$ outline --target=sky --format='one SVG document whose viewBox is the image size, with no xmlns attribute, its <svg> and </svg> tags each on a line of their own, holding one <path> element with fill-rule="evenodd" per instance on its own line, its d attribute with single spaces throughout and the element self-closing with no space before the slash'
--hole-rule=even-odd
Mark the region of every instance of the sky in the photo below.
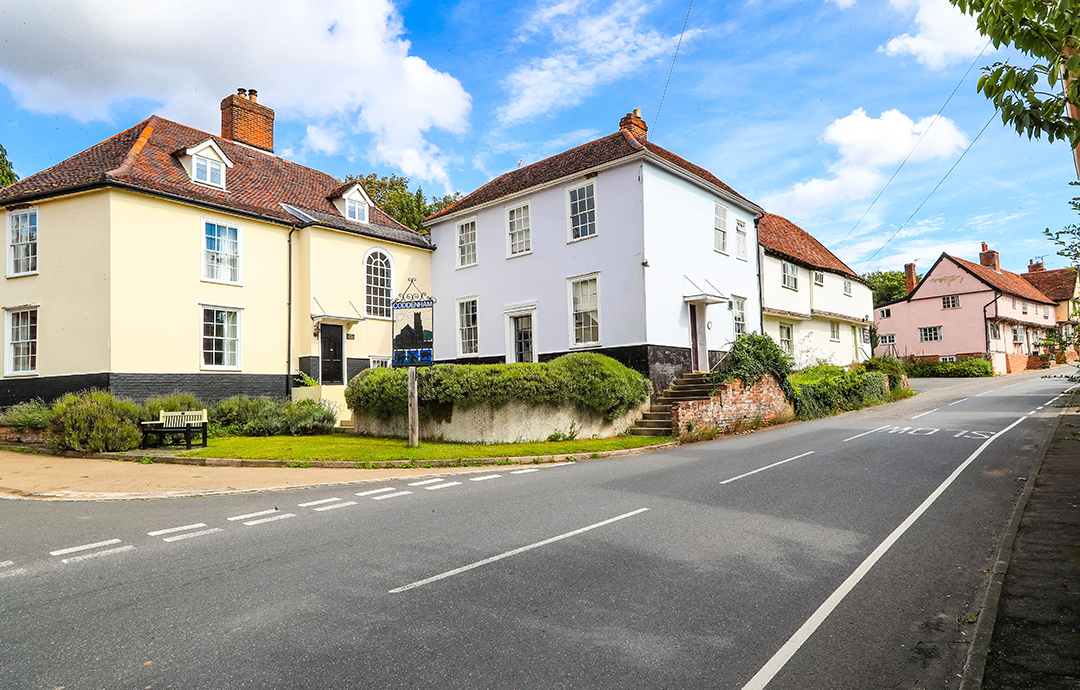
<svg viewBox="0 0 1080 690">
<path fill-rule="evenodd" d="M 158 1 L 0 0 L 0 141 L 20 178 L 36 173 L 156 114 L 216 134 L 220 133 L 220 101 L 240 87 L 258 89 L 259 102 L 275 110 L 275 153 L 338 177 L 371 173 L 406 175 L 429 195 L 471 191 L 503 173 L 615 131 L 623 114 L 640 107 L 652 141 L 707 169 L 744 196 L 804 227 L 856 271 L 899 270 L 913 260 L 925 272 L 943 251 L 977 262 L 982 241 L 1000 252 L 1002 268 L 1022 273 L 1033 258 L 1054 269 L 1068 265 L 1042 233 L 1079 221 L 1068 202 L 1079 193 L 1067 183 L 1077 178 L 1067 143 L 1026 139 L 1004 124 L 975 86 L 982 67 L 1000 61 L 1031 62 L 1022 55 L 992 48 L 966 17 L 944 0 L 748 0 L 741 2 L 539 0 L 437 2 L 373 0 L 213 0 Z"/>
</svg>

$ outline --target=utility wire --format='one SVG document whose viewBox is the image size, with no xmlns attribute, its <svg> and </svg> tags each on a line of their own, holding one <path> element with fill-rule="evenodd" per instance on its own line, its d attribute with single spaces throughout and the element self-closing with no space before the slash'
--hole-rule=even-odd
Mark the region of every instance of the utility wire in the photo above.
<svg viewBox="0 0 1080 690">
<path fill-rule="evenodd" d="M 655 133 L 660 111 L 664 102 L 675 64 L 681 45 L 693 4 L 693 0 L 690 1 L 684 22 L 673 58 L 658 107 L 656 114 L 654 118 L 652 128 L 655 136 Z"/>
<path fill-rule="evenodd" d="M 941 179 L 913 212 L 876 251 L 860 264 L 859 270 L 868 263 L 894 239 L 897 235 L 915 216 L 951 173 L 957 166 L 967 153 L 974 145 L 997 115 L 996 110 L 990 118 L 969 145 Z"/>
<path fill-rule="evenodd" d="M 979 54 L 973 61 L 963 76 L 936 114 L 931 122 L 926 128 L 907 155 L 868 207 L 844 237 L 833 247 L 833 251 L 838 250 L 859 225 L 881 197 L 913 154 L 931 128 L 938 120 L 946 107 L 982 56 L 986 49 L 990 44 L 989 39 Z"/>
</svg>

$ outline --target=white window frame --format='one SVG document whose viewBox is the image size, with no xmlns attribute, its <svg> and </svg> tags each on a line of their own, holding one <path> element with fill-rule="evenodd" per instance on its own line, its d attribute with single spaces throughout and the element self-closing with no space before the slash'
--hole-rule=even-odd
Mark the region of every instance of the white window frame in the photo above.
<svg viewBox="0 0 1080 690">
<path fill-rule="evenodd" d="M 40 217 L 36 206 L 31 208 L 8 212 L 6 225 L 7 229 L 6 237 L 7 249 L 7 277 L 18 277 L 38 274 L 38 230 Z M 27 218 L 27 232 L 33 236 L 25 242 L 15 243 L 16 218 Z M 15 271 L 15 246 L 28 246 L 27 256 L 19 258 L 26 260 L 28 264 L 28 270 L 22 271 Z"/>
<path fill-rule="evenodd" d="M 1043 318 L 1045 319 L 1049 319 L 1050 317 L 1050 310 L 1049 306 L 1045 305 L 1044 304 L 1043 311 Z"/>
<path fill-rule="evenodd" d="M 990 322 L 989 324 L 989 335 L 992 340 L 1001 340 L 1001 334 L 999 324 Z"/>
<path fill-rule="evenodd" d="M 740 220 L 736 220 L 736 258 L 744 261 L 748 261 L 748 238 L 745 221 Z"/>
<path fill-rule="evenodd" d="M 781 259 L 782 285 L 783 287 L 791 290 L 798 291 L 798 267 L 794 264 Z"/>
<path fill-rule="evenodd" d="M 824 285 L 824 271 L 813 271 L 813 281 L 815 285 L 822 286 Z"/>
<path fill-rule="evenodd" d="M 955 355 L 943 355 L 939 357 L 939 362 L 946 363 L 954 363 L 958 360 Z"/>
<path fill-rule="evenodd" d="M 1025 315 L 1029 313 L 1029 304 L 1026 300 L 1021 303 L 1021 313 Z"/>
<path fill-rule="evenodd" d="M 199 352 L 200 370 L 209 371 L 242 371 L 243 326 L 243 307 L 216 304 L 200 303 L 200 348 Z M 236 313 L 235 364 L 206 364 L 206 352 L 216 352 L 216 350 L 209 350 L 205 349 L 206 310 L 212 310 L 216 312 Z M 227 335 L 220 338 L 215 334 L 211 338 L 215 340 L 230 340 Z"/>
<path fill-rule="evenodd" d="M 568 332 L 569 348 L 576 349 L 600 346 L 602 342 L 601 291 L 600 272 L 589 273 L 567 278 Z M 596 291 L 595 296 L 595 308 L 596 340 L 582 341 L 578 340 L 577 314 L 589 314 L 592 310 L 575 311 L 574 296 L 575 285 L 595 280 Z"/>
<path fill-rule="evenodd" d="M 457 253 L 457 268 L 465 268 L 477 265 L 477 216 L 460 221 L 456 225 Z M 471 226 L 471 242 L 466 241 L 469 226 Z M 471 261 L 468 260 L 471 255 Z"/>
<path fill-rule="evenodd" d="M 504 307 L 504 335 L 505 353 L 504 358 L 507 363 L 516 363 L 516 344 L 514 340 L 514 318 L 522 316 L 531 316 L 533 337 L 532 343 L 533 357 L 532 362 L 538 362 L 538 349 L 537 336 L 539 332 L 537 303 L 533 301 L 526 303 L 521 303 Z"/>
<path fill-rule="evenodd" d="M 840 323 L 835 321 L 830 321 L 830 342 L 840 342 Z"/>
<path fill-rule="evenodd" d="M 778 331 L 778 342 L 781 349 L 784 353 L 790 357 L 794 357 L 794 324 L 782 322 L 780 321 Z M 784 330 L 787 329 L 788 335 L 787 339 L 784 338 Z"/>
<path fill-rule="evenodd" d="M 215 160 L 211 158 L 197 154 L 192 154 L 192 178 L 195 182 L 216 188 L 222 189 L 226 189 L 226 166 L 223 162 Z M 205 167 L 206 175 L 205 179 L 200 179 L 199 175 L 200 163 L 205 163 Z M 216 183 L 211 180 L 215 172 L 217 172 L 220 181 Z"/>
<path fill-rule="evenodd" d="M 843 279 L 843 293 L 845 296 L 852 297 L 852 281 L 849 279 Z"/>
<path fill-rule="evenodd" d="M 891 308 L 883 308 L 879 310 L 879 319 L 891 318 Z"/>
<path fill-rule="evenodd" d="M 948 295 L 941 297 L 942 309 L 957 309 L 961 308 L 960 295 Z"/>
<path fill-rule="evenodd" d="M 1022 326 L 1012 326 L 1012 344 L 1024 344 L 1026 341 L 1026 337 L 1025 328 Z"/>
<path fill-rule="evenodd" d="M 457 325 L 457 349 L 458 357 L 479 356 L 479 340 L 478 317 L 479 311 L 477 294 L 457 299 L 455 312 Z M 473 305 L 473 322 L 470 327 L 464 323 L 465 314 L 462 310 L 470 301 Z M 470 350 L 466 348 L 466 330 L 472 328 L 472 342 L 473 348 Z"/>
<path fill-rule="evenodd" d="M 895 345 L 895 333 L 889 333 L 887 334 L 879 334 L 878 339 L 878 345 Z"/>
<path fill-rule="evenodd" d="M 736 338 L 746 334 L 745 308 L 746 304 L 746 299 L 738 296 L 732 296 L 732 301 L 733 323 L 734 333 Z"/>
<path fill-rule="evenodd" d="M 38 372 L 37 364 L 40 323 L 39 306 L 35 305 L 25 305 L 4 309 L 4 376 L 11 377 L 36 376 Z M 18 340 L 13 339 L 13 317 L 17 314 L 29 314 L 33 313 L 34 323 L 32 327 L 27 323 L 24 327 L 27 332 L 27 338 Z M 28 344 L 30 352 L 19 357 L 28 357 L 30 363 L 29 368 L 16 370 L 15 365 L 15 349 L 18 344 Z"/>
<path fill-rule="evenodd" d="M 568 243 L 578 242 L 597 236 L 598 229 L 595 201 L 596 186 L 594 180 L 589 180 L 584 183 L 568 187 L 565 192 L 566 196 L 568 227 Z M 584 199 L 593 203 L 590 209 L 587 203 L 584 210 L 574 213 L 575 202 L 572 197 L 574 193 L 582 190 L 588 190 Z M 591 221 L 586 220 L 579 228 L 575 228 L 575 217 L 588 216 L 591 214 Z M 580 234 L 575 237 L 575 231 L 582 227 L 587 227 L 592 225 L 592 231 L 586 234 Z"/>
<path fill-rule="evenodd" d="M 372 355 L 369 358 L 369 368 L 391 368 L 391 357 Z"/>
<path fill-rule="evenodd" d="M 728 208 L 720 203 L 714 203 L 714 251 L 724 254 L 728 254 L 727 243 Z"/>
<path fill-rule="evenodd" d="M 225 222 L 204 216 L 201 220 L 201 242 L 202 246 L 201 275 L 201 281 L 222 284 L 243 286 L 243 225 Z M 237 276 L 236 280 L 218 278 L 210 275 L 211 255 L 232 256 L 227 250 L 212 250 L 207 247 L 208 225 L 236 230 L 236 270 Z M 219 269 L 224 268 L 224 272 L 228 273 L 231 267 L 226 263 L 224 264 L 212 264 Z"/>
<path fill-rule="evenodd" d="M 368 205 L 365 200 L 345 199 L 346 211 L 346 218 L 353 221 L 367 223 L 369 212 Z"/>
<path fill-rule="evenodd" d="M 532 254 L 531 237 L 531 200 L 507 207 L 505 214 L 506 230 L 506 258 L 512 258 Z M 524 210 L 523 216 L 519 214 L 517 218 L 513 218 L 514 213 Z M 519 241 L 514 239 L 515 234 L 520 234 Z M 519 244 L 519 249 L 515 251 L 514 246 Z M 515 223 L 519 223 L 515 230 Z"/>
<path fill-rule="evenodd" d="M 391 321 L 393 317 L 391 304 L 394 299 L 394 278 L 396 271 L 396 267 L 392 253 L 381 247 L 373 247 L 366 252 L 363 263 L 364 289 L 364 313 L 366 318 Z M 388 275 L 386 277 L 387 285 L 373 285 L 369 283 L 368 264 L 376 253 L 386 258 Z M 372 287 L 379 290 L 388 290 L 387 296 L 375 295 L 375 299 L 381 300 L 385 299 L 385 306 L 380 304 L 373 304 L 369 294 Z"/>
<path fill-rule="evenodd" d="M 920 327 L 918 328 L 919 336 L 919 342 L 938 342 L 943 340 L 943 328 L 940 324 L 935 326 Z"/>
</svg>

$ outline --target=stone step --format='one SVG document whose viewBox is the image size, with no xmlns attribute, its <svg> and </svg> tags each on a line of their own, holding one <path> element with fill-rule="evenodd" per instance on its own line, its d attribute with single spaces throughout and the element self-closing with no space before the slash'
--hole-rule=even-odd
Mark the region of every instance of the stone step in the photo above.
<svg viewBox="0 0 1080 690">
<path fill-rule="evenodd" d="M 666 429 L 660 428 L 646 428 L 632 427 L 629 431 L 630 435 L 639 436 L 667 436 L 671 435 L 671 429 L 670 426 Z"/>
<path fill-rule="evenodd" d="M 643 413 L 642 419 L 652 421 L 665 420 L 670 423 L 670 410 L 666 412 L 658 412 L 650 411 Z"/>
<path fill-rule="evenodd" d="M 680 400 L 687 399 L 706 399 L 710 397 L 711 393 L 710 389 L 701 390 L 687 389 L 673 389 L 664 392 L 659 398 L 669 400 L 676 399 Z"/>
<path fill-rule="evenodd" d="M 649 420 L 641 419 L 636 422 L 633 428 L 667 428 L 670 432 L 671 426 L 671 420 L 669 418 L 665 420 Z"/>
</svg>

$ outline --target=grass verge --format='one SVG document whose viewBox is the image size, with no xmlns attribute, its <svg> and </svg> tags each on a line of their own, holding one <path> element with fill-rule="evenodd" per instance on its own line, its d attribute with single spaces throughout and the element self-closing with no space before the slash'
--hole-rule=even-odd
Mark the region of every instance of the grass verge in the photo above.
<svg viewBox="0 0 1080 690">
<path fill-rule="evenodd" d="M 190 457 L 211 457 L 305 462 L 314 461 L 336 461 L 362 464 L 401 461 L 416 463 L 435 460 L 452 460 L 533 456 L 539 457 L 568 454 L 588 454 L 616 450 L 638 448 L 673 441 L 671 437 L 652 437 L 624 436 L 606 439 L 583 439 L 568 441 L 481 445 L 477 444 L 424 442 L 417 448 L 407 448 L 406 440 L 334 434 L 330 436 L 300 437 L 230 437 L 211 439 L 208 448 L 181 453 Z"/>
</svg>

